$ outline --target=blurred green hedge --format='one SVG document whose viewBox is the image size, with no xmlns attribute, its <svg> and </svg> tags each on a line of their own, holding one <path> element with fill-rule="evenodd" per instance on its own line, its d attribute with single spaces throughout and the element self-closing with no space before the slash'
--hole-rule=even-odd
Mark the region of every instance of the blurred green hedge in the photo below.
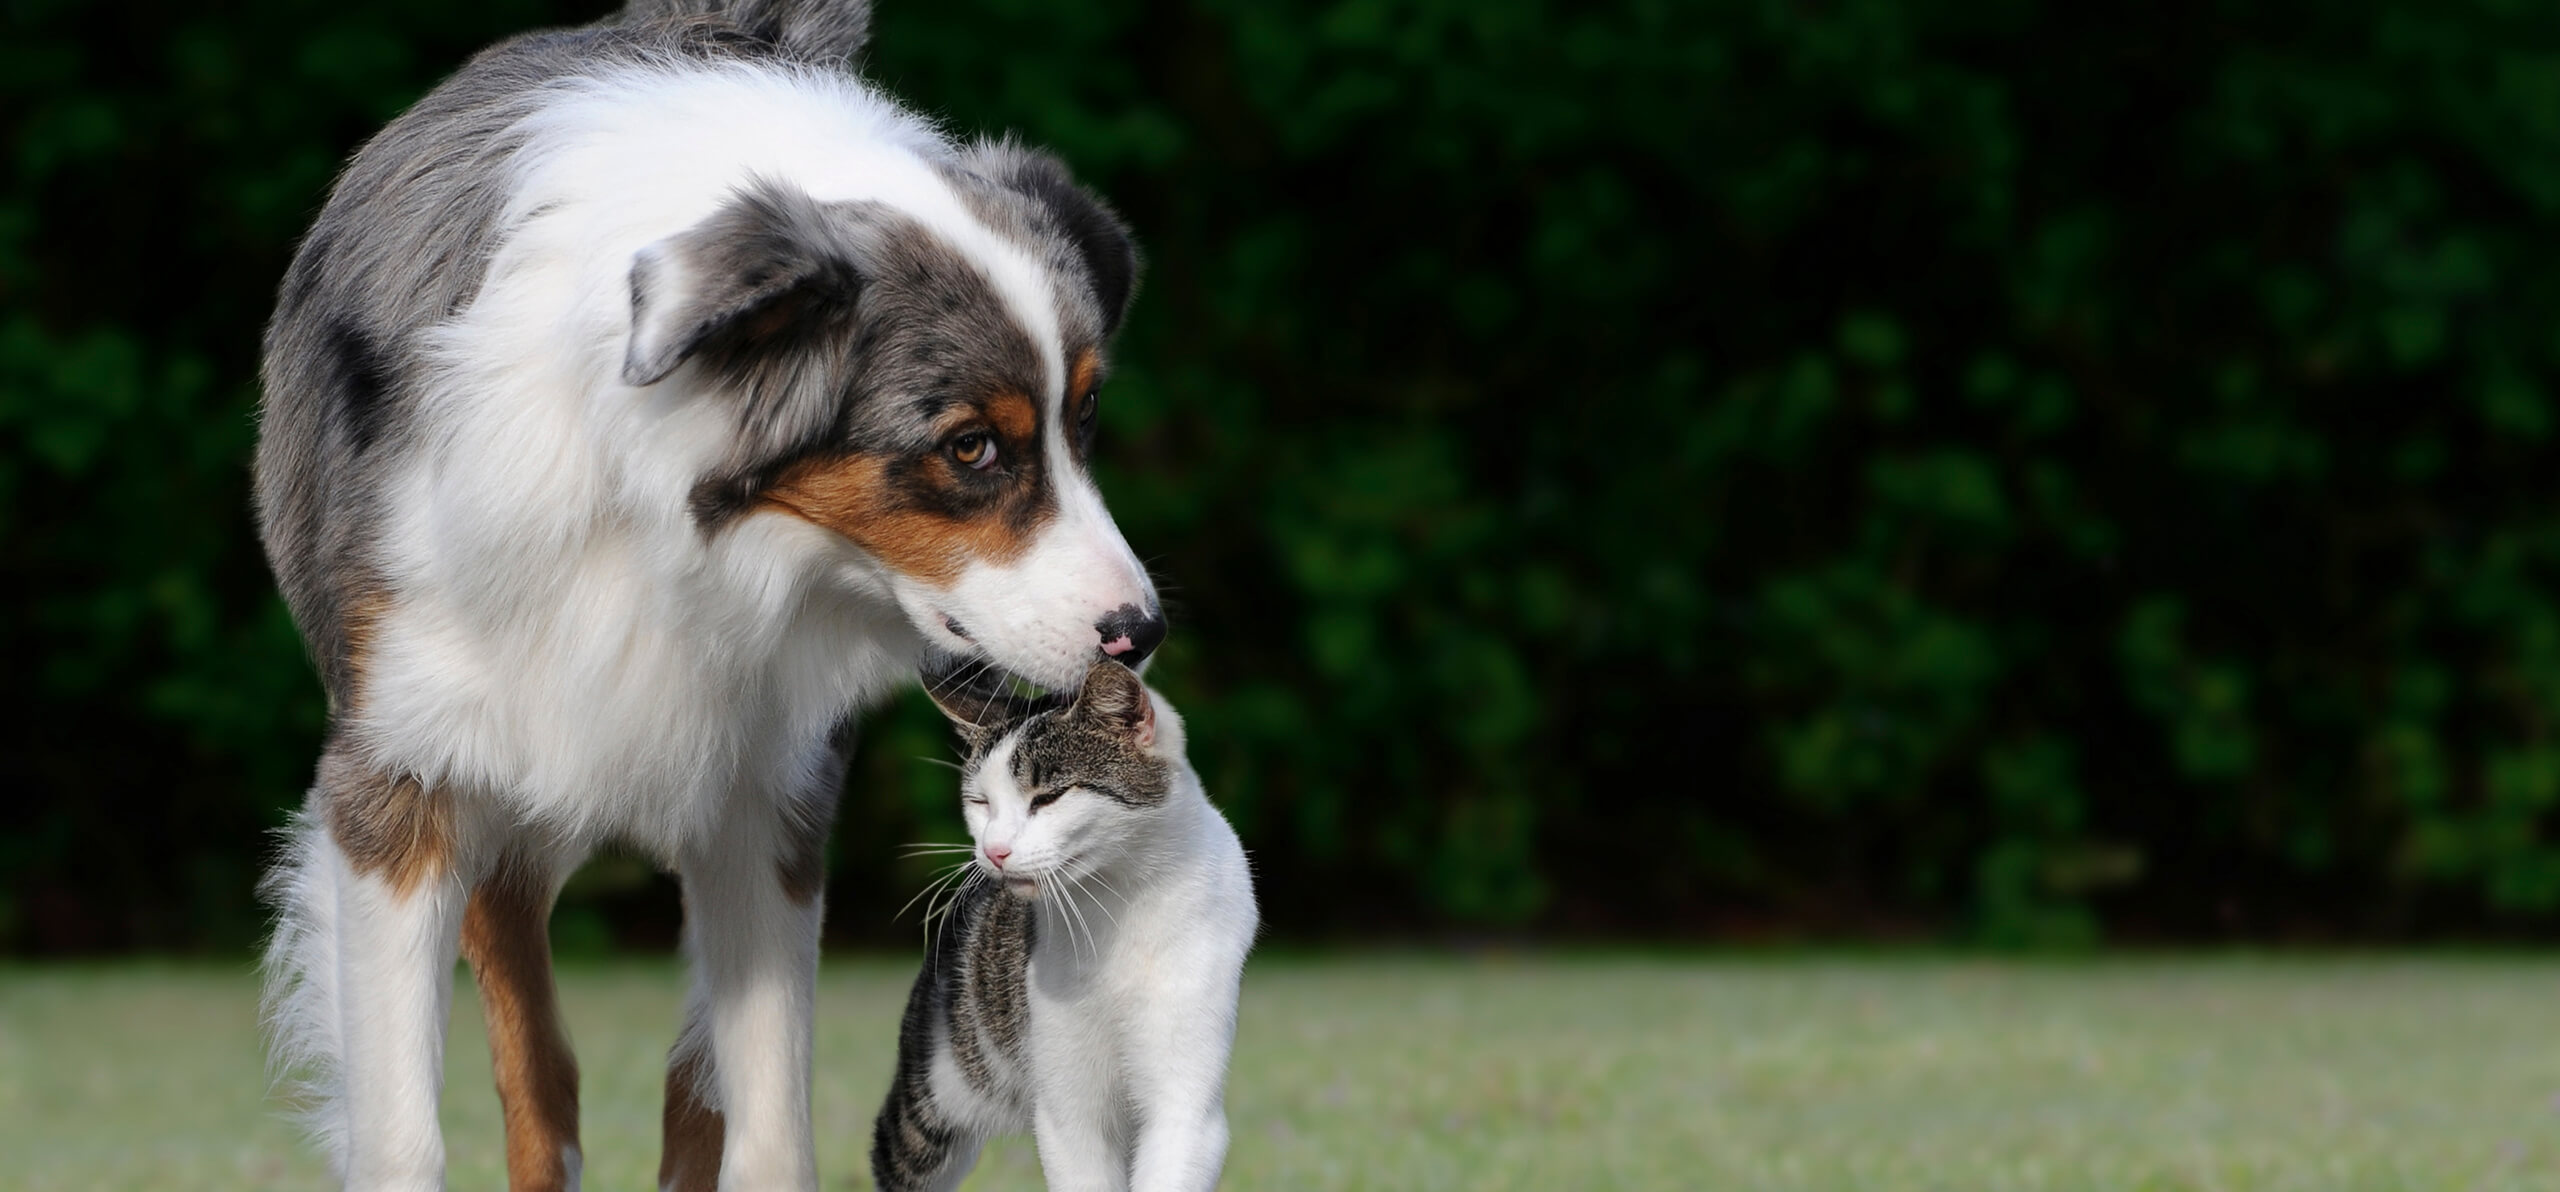
<svg viewBox="0 0 2560 1192">
<path fill-rule="evenodd" d="M 1344 0 L 1329 4 L 882 0 L 870 76 L 961 130 L 1012 130 L 1055 147 L 1126 210 L 1151 261 L 1108 404 L 1103 480 L 1129 537 L 1167 579 L 1178 628 L 1157 675 L 1192 721 L 1195 759 L 1254 850 L 1272 923 L 1297 934 L 1522 931 L 1716 937 L 1927 935 L 2001 941 L 2530 933 L 2560 910 L 2560 507 L 2551 488 L 2560 333 L 2560 23 L 2532 0 L 2131 5 L 1849 0 Z M 0 601 L 18 698 L 0 758 L 0 950 L 234 946 L 255 935 L 254 870 L 311 763 L 320 701 L 258 557 L 245 507 L 257 333 L 290 247 L 346 152 L 481 43 L 601 9 L 533 0 L 200 6 L 0 0 L 0 169 Z M 834 930 L 844 939 L 899 938 L 885 912 L 925 877 L 894 846 L 957 832 L 939 725 L 913 702 L 879 719 L 837 834 Z M 565 943 L 661 938 L 672 902 L 626 862 L 582 877 L 559 924 Z"/>
</svg>

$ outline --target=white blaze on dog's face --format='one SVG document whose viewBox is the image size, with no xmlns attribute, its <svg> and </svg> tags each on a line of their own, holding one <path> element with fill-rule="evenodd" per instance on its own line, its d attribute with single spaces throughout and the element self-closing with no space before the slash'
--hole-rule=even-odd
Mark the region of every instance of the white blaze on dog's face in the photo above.
<svg viewBox="0 0 2560 1192">
<path fill-rule="evenodd" d="M 932 410 L 931 433 L 905 453 L 829 458 L 784 472 L 765 498 L 771 505 L 831 530 L 860 550 L 924 640 L 956 659 L 981 659 L 1049 688 L 1071 686 L 1100 652 L 1141 661 L 1164 634 L 1153 585 L 1116 527 L 1085 464 L 1096 408 L 1098 367 L 1088 363 L 1062 389 L 1036 402 L 1009 388 L 941 403 Z M 1084 428 L 1070 441 L 1071 418 Z"/>
<path fill-rule="evenodd" d="M 769 183 L 749 189 L 707 222 L 640 253 L 632 272 L 633 330 L 623 376 L 632 385 L 653 385 L 682 367 L 737 412 L 736 446 L 695 484 L 692 512 L 707 534 L 747 515 L 792 516 L 831 533 L 849 582 L 890 596 L 925 643 L 962 664 L 980 660 L 1046 687 L 1071 688 L 1100 656 L 1138 663 L 1163 639 L 1164 625 L 1153 586 L 1109 515 L 1086 466 L 1098 421 L 1104 345 L 1129 297 L 1135 254 L 1116 220 L 1047 157 L 1007 146 L 979 146 L 948 171 L 950 209 L 917 210 L 876 202 L 823 202 Z"/>
<path fill-rule="evenodd" d="M 1080 346 L 1060 388 L 1042 407 L 1035 434 L 970 420 L 946 441 L 945 455 L 978 471 L 1007 474 L 1037 502 L 1024 532 L 971 543 L 958 568 L 944 580 L 922 568 L 898 568 L 893 586 L 904 609 L 932 643 L 958 656 L 983 655 L 999 667 L 1051 688 L 1072 685 L 1092 662 L 1097 651 L 1142 662 L 1164 635 L 1163 621 L 1152 583 L 1112 519 L 1087 466 L 1099 414 L 1101 366 L 1098 346 Z M 1023 422 L 1006 394 L 995 400 L 995 418 Z M 1023 457 L 1037 451 L 1036 464 Z"/>
</svg>

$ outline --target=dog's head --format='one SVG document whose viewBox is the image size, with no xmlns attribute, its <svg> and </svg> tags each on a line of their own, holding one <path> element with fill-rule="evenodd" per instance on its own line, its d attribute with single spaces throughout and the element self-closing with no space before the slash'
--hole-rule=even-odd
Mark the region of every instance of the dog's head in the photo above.
<svg viewBox="0 0 2560 1192">
<path fill-rule="evenodd" d="M 630 272 L 632 323 L 622 379 L 643 388 L 682 375 L 734 410 L 734 437 L 693 489 L 692 515 L 707 535 L 751 515 L 791 516 L 828 531 L 849 575 L 890 595 L 933 653 L 951 663 L 985 662 L 1047 687 L 1075 687 L 1098 656 L 1140 663 L 1166 632 L 1153 585 L 1113 523 L 1087 470 L 1098 420 L 1105 347 L 1132 295 L 1137 259 L 1124 225 L 1050 156 L 1008 144 L 978 144 L 940 168 L 956 203 L 913 207 L 873 201 L 828 202 L 770 181 L 746 186 L 710 219 L 641 251 Z"/>
</svg>

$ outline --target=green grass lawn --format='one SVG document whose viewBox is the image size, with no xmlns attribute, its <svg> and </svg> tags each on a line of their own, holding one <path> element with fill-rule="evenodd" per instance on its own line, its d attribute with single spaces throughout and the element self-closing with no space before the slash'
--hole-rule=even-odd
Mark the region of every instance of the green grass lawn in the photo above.
<svg viewBox="0 0 2560 1192">
<path fill-rule="evenodd" d="M 2067 964 L 1943 958 L 1363 957 L 1258 959 L 1248 974 L 1231 1100 L 1230 1189 L 2155 1189 L 2560 1189 L 2560 961 L 2467 958 L 2129 959 Z M 325 1173 L 264 1097 L 251 978 L 244 970 L 137 966 L 0 969 L 0 1186 L 41 1190 L 322 1188 Z M 572 968 L 563 989 L 583 1065 L 589 1189 L 651 1187 L 661 1055 L 677 1016 L 681 979 L 670 964 Z M 888 1071 L 909 964 L 902 960 L 833 960 L 822 978 L 817 1106 L 821 1168 L 831 1188 L 862 1188 L 868 1124 Z M 502 1187 L 497 1114 L 468 988 L 459 993 L 444 1114 L 456 1190 Z M 972 1189 L 1038 1188 L 1033 1152 L 1024 1142 L 992 1149 Z"/>
</svg>

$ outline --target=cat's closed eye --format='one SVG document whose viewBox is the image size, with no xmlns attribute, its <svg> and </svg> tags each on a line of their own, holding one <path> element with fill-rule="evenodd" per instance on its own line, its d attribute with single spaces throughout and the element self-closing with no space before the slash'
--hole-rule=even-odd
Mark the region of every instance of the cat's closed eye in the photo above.
<svg viewBox="0 0 2560 1192">
<path fill-rule="evenodd" d="M 1053 789 L 1034 796 L 1029 802 L 1029 810 L 1036 812 L 1040 809 L 1055 802 L 1065 793 L 1064 789 Z"/>
</svg>

